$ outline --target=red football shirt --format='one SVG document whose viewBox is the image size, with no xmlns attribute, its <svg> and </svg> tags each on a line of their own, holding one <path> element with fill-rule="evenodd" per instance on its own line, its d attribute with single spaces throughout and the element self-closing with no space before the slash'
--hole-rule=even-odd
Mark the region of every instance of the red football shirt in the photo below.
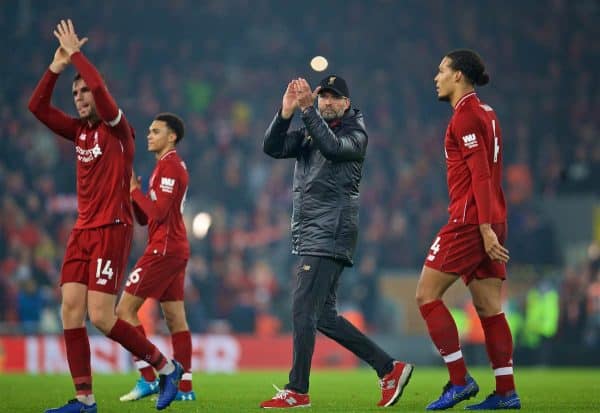
<svg viewBox="0 0 600 413">
<path fill-rule="evenodd" d="M 133 224 L 129 188 L 135 146 L 133 130 L 109 93 L 100 75 L 95 68 L 79 51 L 71 56 L 71 60 L 93 94 L 98 114 L 101 120 L 91 126 L 87 121 L 71 117 L 51 105 L 51 98 L 58 76 L 48 69 L 37 86 L 30 100 L 29 107 L 33 114 L 55 133 L 74 143 L 77 163 L 77 183 L 78 217 L 74 228 L 79 229 L 94 228 L 116 223 Z"/>
<path fill-rule="evenodd" d="M 445 135 L 445 153 L 447 169 L 447 181 L 450 201 L 449 208 L 449 222 L 454 223 L 480 224 L 485 223 L 502 223 L 506 221 L 506 206 L 502 186 L 502 137 L 500 125 L 493 109 L 480 101 L 474 91 L 459 99 Z"/>
<path fill-rule="evenodd" d="M 145 255 L 156 255 L 156 254 L 189 258 L 190 250 L 182 215 L 188 186 L 188 174 L 185 164 L 178 155 L 175 150 L 171 150 L 162 156 L 158 161 L 150 178 L 148 195 L 144 195 L 140 189 L 134 190 L 131 194 L 133 201 L 134 211 L 139 223 L 143 225 L 148 223 L 149 238 L 147 247 L 145 251 Z"/>
</svg>

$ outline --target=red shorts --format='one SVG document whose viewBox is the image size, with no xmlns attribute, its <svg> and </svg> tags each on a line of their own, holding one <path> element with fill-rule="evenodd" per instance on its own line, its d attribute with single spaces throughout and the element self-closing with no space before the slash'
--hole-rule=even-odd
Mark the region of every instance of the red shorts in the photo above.
<svg viewBox="0 0 600 413">
<path fill-rule="evenodd" d="M 485 251 L 482 237 L 479 231 L 479 225 L 448 223 L 438 233 L 425 260 L 424 265 L 442 272 L 457 274 L 461 276 L 465 284 L 469 284 L 474 279 L 495 278 L 506 279 L 506 267 L 504 263 L 491 260 Z M 500 243 L 504 245 L 507 233 L 507 224 L 492 224 L 492 228 L 496 234 Z"/>
<path fill-rule="evenodd" d="M 89 290 L 97 291 L 116 295 L 121 285 L 131 247 L 133 229 L 132 225 L 116 224 L 97 228 L 85 229 L 72 229 L 67 244 L 62 267 L 60 285 L 70 282 L 75 282 L 87 285 Z"/>
<path fill-rule="evenodd" d="M 187 263 L 187 259 L 178 257 L 157 255 L 143 255 L 136 264 L 134 269 L 130 274 L 126 283 L 125 292 L 141 298 L 153 298 L 162 302 L 167 301 L 183 301 L 184 297 L 184 282 L 185 270 Z"/>
</svg>

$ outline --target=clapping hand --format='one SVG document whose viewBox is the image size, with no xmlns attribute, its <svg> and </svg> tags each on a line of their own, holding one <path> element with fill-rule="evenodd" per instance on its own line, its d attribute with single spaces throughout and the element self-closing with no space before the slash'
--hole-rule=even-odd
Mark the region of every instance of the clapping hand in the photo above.
<svg viewBox="0 0 600 413">
<path fill-rule="evenodd" d="M 321 88 L 319 85 L 314 91 L 311 91 L 311 88 L 307 81 L 303 78 L 299 78 L 293 81 L 296 90 L 297 102 L 298 107 L 303 111 L 309 107 L 314 105 L 314 102 Z"/>
<path fill-rule="evenodd" d="M 72 22 L 69 18 L 67 21 L 63 20 L 59 23 L 54 31 L 54 35 L 58 40 L 62 49 L 67 53 L 69 57 L 74 53 L 78 52 L 83 45 L 88 41 L 87 36 L 80 40 L 76 33 Z"/>
<path fill-rule="evenodd" d="M 282 109 L 281 114 L 283 118 L 288 119 L 293 115 L 293 113 L 298 106 L 297 99 L 297 92 L 294 83 L 296 81 L 292 80 L 288 85 L 282 101 Z"/>
</svg>

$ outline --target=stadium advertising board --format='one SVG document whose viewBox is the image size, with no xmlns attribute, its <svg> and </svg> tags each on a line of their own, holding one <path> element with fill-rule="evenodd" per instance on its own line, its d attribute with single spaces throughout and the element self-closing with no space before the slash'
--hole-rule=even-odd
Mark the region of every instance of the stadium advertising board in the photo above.
<svg viewBox="0 0 600 413">
<path fill-rule="evenodd" d="M 291 336 L 265 337 L 218 335 L 192 335 L 192 367 L 193 371 L 216 372 L 233 372 L 244 369 L 288 369 L 291 364 L 292 349 Z M 63 336 L 52 336 L 0 337 L 0 372 L 24 372 L 33 374 L 60 373 L 68 373 Z M 129 372 L 133 367 L 130 354 L 117 343 L 103 336 L 90 336 L 92 360 L 92 370 L 97 373 Z M 358 365 L 356 357 L 331 340 L 318 336 L 313 361 L 313 368 L 352 368 Z M 151 339 L 164 354 L 172 354 L 170 336 L 153 336 Z"/>
</svg>

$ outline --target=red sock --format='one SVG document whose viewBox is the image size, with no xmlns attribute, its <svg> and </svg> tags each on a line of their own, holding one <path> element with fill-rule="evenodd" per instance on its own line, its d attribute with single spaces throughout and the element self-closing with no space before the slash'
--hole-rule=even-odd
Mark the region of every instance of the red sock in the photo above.
<svg viewBox="0 0 600 413">
<path fill-rule="evenodd" d="M 154 368 L 150 364 L 134 355 L 133 358 L 136 367 L 139 371 L 141 375 L 147 382 L 153 382 L 156 378 L 156 374 Z M 145 330 L 141 324 L 135 327 L 144 337 L 146 337 Z"/>
<path fill-rule="evenodd" d="M 496 391 L 498 394 L 505 395 L 515 390 L 512 356 L 513 354 L 513 343 L 510 328 L 506 320 L 504 312 L 490 317 L 481 318 L 482 325 L 485 335 L 486 345 L 486 349 L 493 368 L 496 381 Z"/>
<path fill-rule="evenodd" d="M 455 322 L 447 308 L 441 300 L 434 301 L 420 306 L 422 316 L 426 323 L 431 339 L 443 358 L 447 366 L 449 373 L 451 382 L 456 385 L 466 385 L 465 377 L 467 373 L 466 366 L 460 348 L 458 332 Z"/>
<path fill-rule="evenodd" d="M 85 326 L 80 328 L 68 329 L 64 329 L 64 337 L 69 368 L 73 380 L 77 395 L 88 395 L 92 394 L 91 355 L 89 340 Z"/>
<path fill-rule="evenodd" d="M 180 379 L 179 390 L 184 392 L 188 392 L 192 390 L 191 358 L 191 353 L 192 349 L 191 342 L 191 335 L 189 331 L 182 331 L 174 334 L 171 337 L 174 353 L 174 359 L 181 363 L 184 369 L 184 373 L 181 380 Z"/>
<path fill-rule="evenodd" d="M 107 336 L 113 340 L 119 342 L 122 346 L 140 359 L 146 361 L 156 369 L 159 370 L 166 366 L 167 360 L 161 352 L 143 335 L 132 325 L 118 318 L 115 324 Z"/>
</svg>

